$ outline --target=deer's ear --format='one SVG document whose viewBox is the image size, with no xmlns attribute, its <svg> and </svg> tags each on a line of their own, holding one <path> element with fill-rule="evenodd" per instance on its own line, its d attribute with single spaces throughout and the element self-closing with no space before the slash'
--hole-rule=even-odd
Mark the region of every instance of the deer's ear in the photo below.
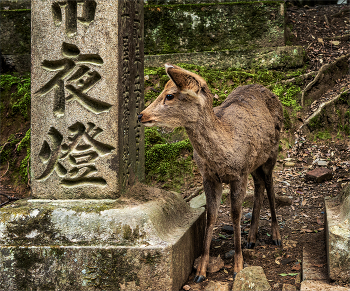
<svg viewBox="0 0 350 291">
<path fill-rule="evenodd" d="M 170 78 L 174 83 L 180 90 L 180 91 L 185 90 L 189 90 L 194 92 L 197 94 L 201 89 L 202 85 L 202 81 L 200 77 L 193 73 L 183 69 L 177 66 L 166 63 L 165 66 L 166 72 Z"/>
</svg>

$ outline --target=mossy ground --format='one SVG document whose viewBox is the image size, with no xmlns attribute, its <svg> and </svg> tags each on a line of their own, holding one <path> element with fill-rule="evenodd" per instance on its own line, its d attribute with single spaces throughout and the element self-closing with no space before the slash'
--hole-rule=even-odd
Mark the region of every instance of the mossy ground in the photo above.
<svg viewBox="0 0 350 291">
<path fill-rule="evenodd" d="M 0 104 L 0 119 L 1 123 L 0 132 L 0 164 L 1 176 L 4 175 L 2 182 L 4 185 L 9 184 L 18 192 L 23 195 L 27 194 L 29 190 L 27 186 L 28 182 L 28 174 L 30 171 L 30 106 L 31 102 L 30 87 L 30 74 L 21 75 L 13 73 L 14 74 L 2 74 L 0 78 L 1 97 Z"/>
</svg>

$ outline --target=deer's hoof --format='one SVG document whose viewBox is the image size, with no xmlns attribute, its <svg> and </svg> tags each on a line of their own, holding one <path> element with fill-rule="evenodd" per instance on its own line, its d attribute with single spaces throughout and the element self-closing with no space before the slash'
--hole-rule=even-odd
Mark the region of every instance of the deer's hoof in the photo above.
<svg viewBox="0 0 350 291">
<path fill-rule="evenodd" d="M 273 244 L 278 246 L 282 246 L 282 241 L 280 240 L 273 240 Z"/>
<path fill-rule="evenodd" d="M 255 243 L 247 242 L 246 247 L 249 249 L 253 249 L 255 247 Z"/>
<path fill-rule="evenodd" d="M 205 277 L 201 275 L 198 276 L 197 274 L 194 279 L 195 284 L 196 283 L 200 283 L 204 281 L 205 279 Z"/>
</svg>

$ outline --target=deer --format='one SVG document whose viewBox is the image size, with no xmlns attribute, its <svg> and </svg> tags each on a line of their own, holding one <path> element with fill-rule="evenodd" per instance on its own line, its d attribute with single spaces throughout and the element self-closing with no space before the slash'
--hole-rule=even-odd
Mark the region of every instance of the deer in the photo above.
<svg viewBox="0 0 350 291">
<path fill-rule="evenodd" d="M 265 188 L 268 197 L 271 219 L 272 240 L 275 245 L 281 246 L 282 242 L 276 215 L 272 172 L 277 160 L 280 132 L 283 120 L 283 112 L 281 103 L 276 95 L 262 85 L 255 84 L 240 86 L 230 93 L 221 105 L 213 108 L 213 96 L 205 80 L 198 75 L 175 65 L 167 63 L 165 67 L 166 72 L 170 79 L 158 97 L 145 109 L 138 116 L 138 121 L 148 127 L 155 126 L 171 128 L 180 127 L 184 128 L 193 147 L 193 156 L 203 179 L 203 185 L 207 203 L 206 208 L 207 219 L 203 245 L 203 250 L 193 282 L 199 283 L 205 280 L 209 259 L 210 246 L 221 200 L 223 183 L 230 185 L 230 212 L 234 233 L 233 238 L 235 254 L 233 261 L 233 279 L 243 268 L 243 261 L 240 224 L 242 212 L 242 207 L 246 193 L 248 178 L 251 173 L 254 183 L 254 200 L 250 230 L 248 234 L 246 247 L 251 249 L 256 245 L 260 211 L 263 202 Z"/>
</svg>

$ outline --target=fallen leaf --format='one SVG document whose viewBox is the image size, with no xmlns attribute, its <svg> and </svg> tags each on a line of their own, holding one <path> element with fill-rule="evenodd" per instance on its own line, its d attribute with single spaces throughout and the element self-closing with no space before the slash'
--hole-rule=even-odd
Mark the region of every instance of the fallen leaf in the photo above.
<svg viewBox="0 0 350 291">
<path fill-rule="evenodd" d="M 324 42 L 322 38 L 318 38 L 318 42 L 319 42 L 323 44 L 324 44 Z"/>
<path fill-rule="evenodd" d="M 340 41 L 329 41 L 334 45 L 339 45 L 340 43 Z"/>
<path fill-rule="evenodd" d="M 321 218 L 317 218 L 317 224 L 323 225 L 323 222 L 319 219 Z"/>
<path fill-rule="evenodd" d="M 302 268 L 301 267 L 300 263 L 295 264 L 292 268 L 292 270 L 297 271 L 298 271 Z"/>
<path fill-rule="evenodd" d="M 184 288 L 182 289 L 187 291 L 191 289 L 192 288 L 188 285 L 184 285 L 183 287 Z"/>
<path fill-rule="evenodd" d="M 219 97 L 216 93 L 214 96 L 215 99 L 219 99 Z"/>
<path fill-rule="evenodd" d="M 224 271 L 224 273 L 228 274 L 228 272 L 225 268 Z"/>
<path fill-rule="evenodd" d="M 305 206 L 307 202 L 307 200 L 305 198 L 302 202 L 302 206 Z"/>
</svg>

